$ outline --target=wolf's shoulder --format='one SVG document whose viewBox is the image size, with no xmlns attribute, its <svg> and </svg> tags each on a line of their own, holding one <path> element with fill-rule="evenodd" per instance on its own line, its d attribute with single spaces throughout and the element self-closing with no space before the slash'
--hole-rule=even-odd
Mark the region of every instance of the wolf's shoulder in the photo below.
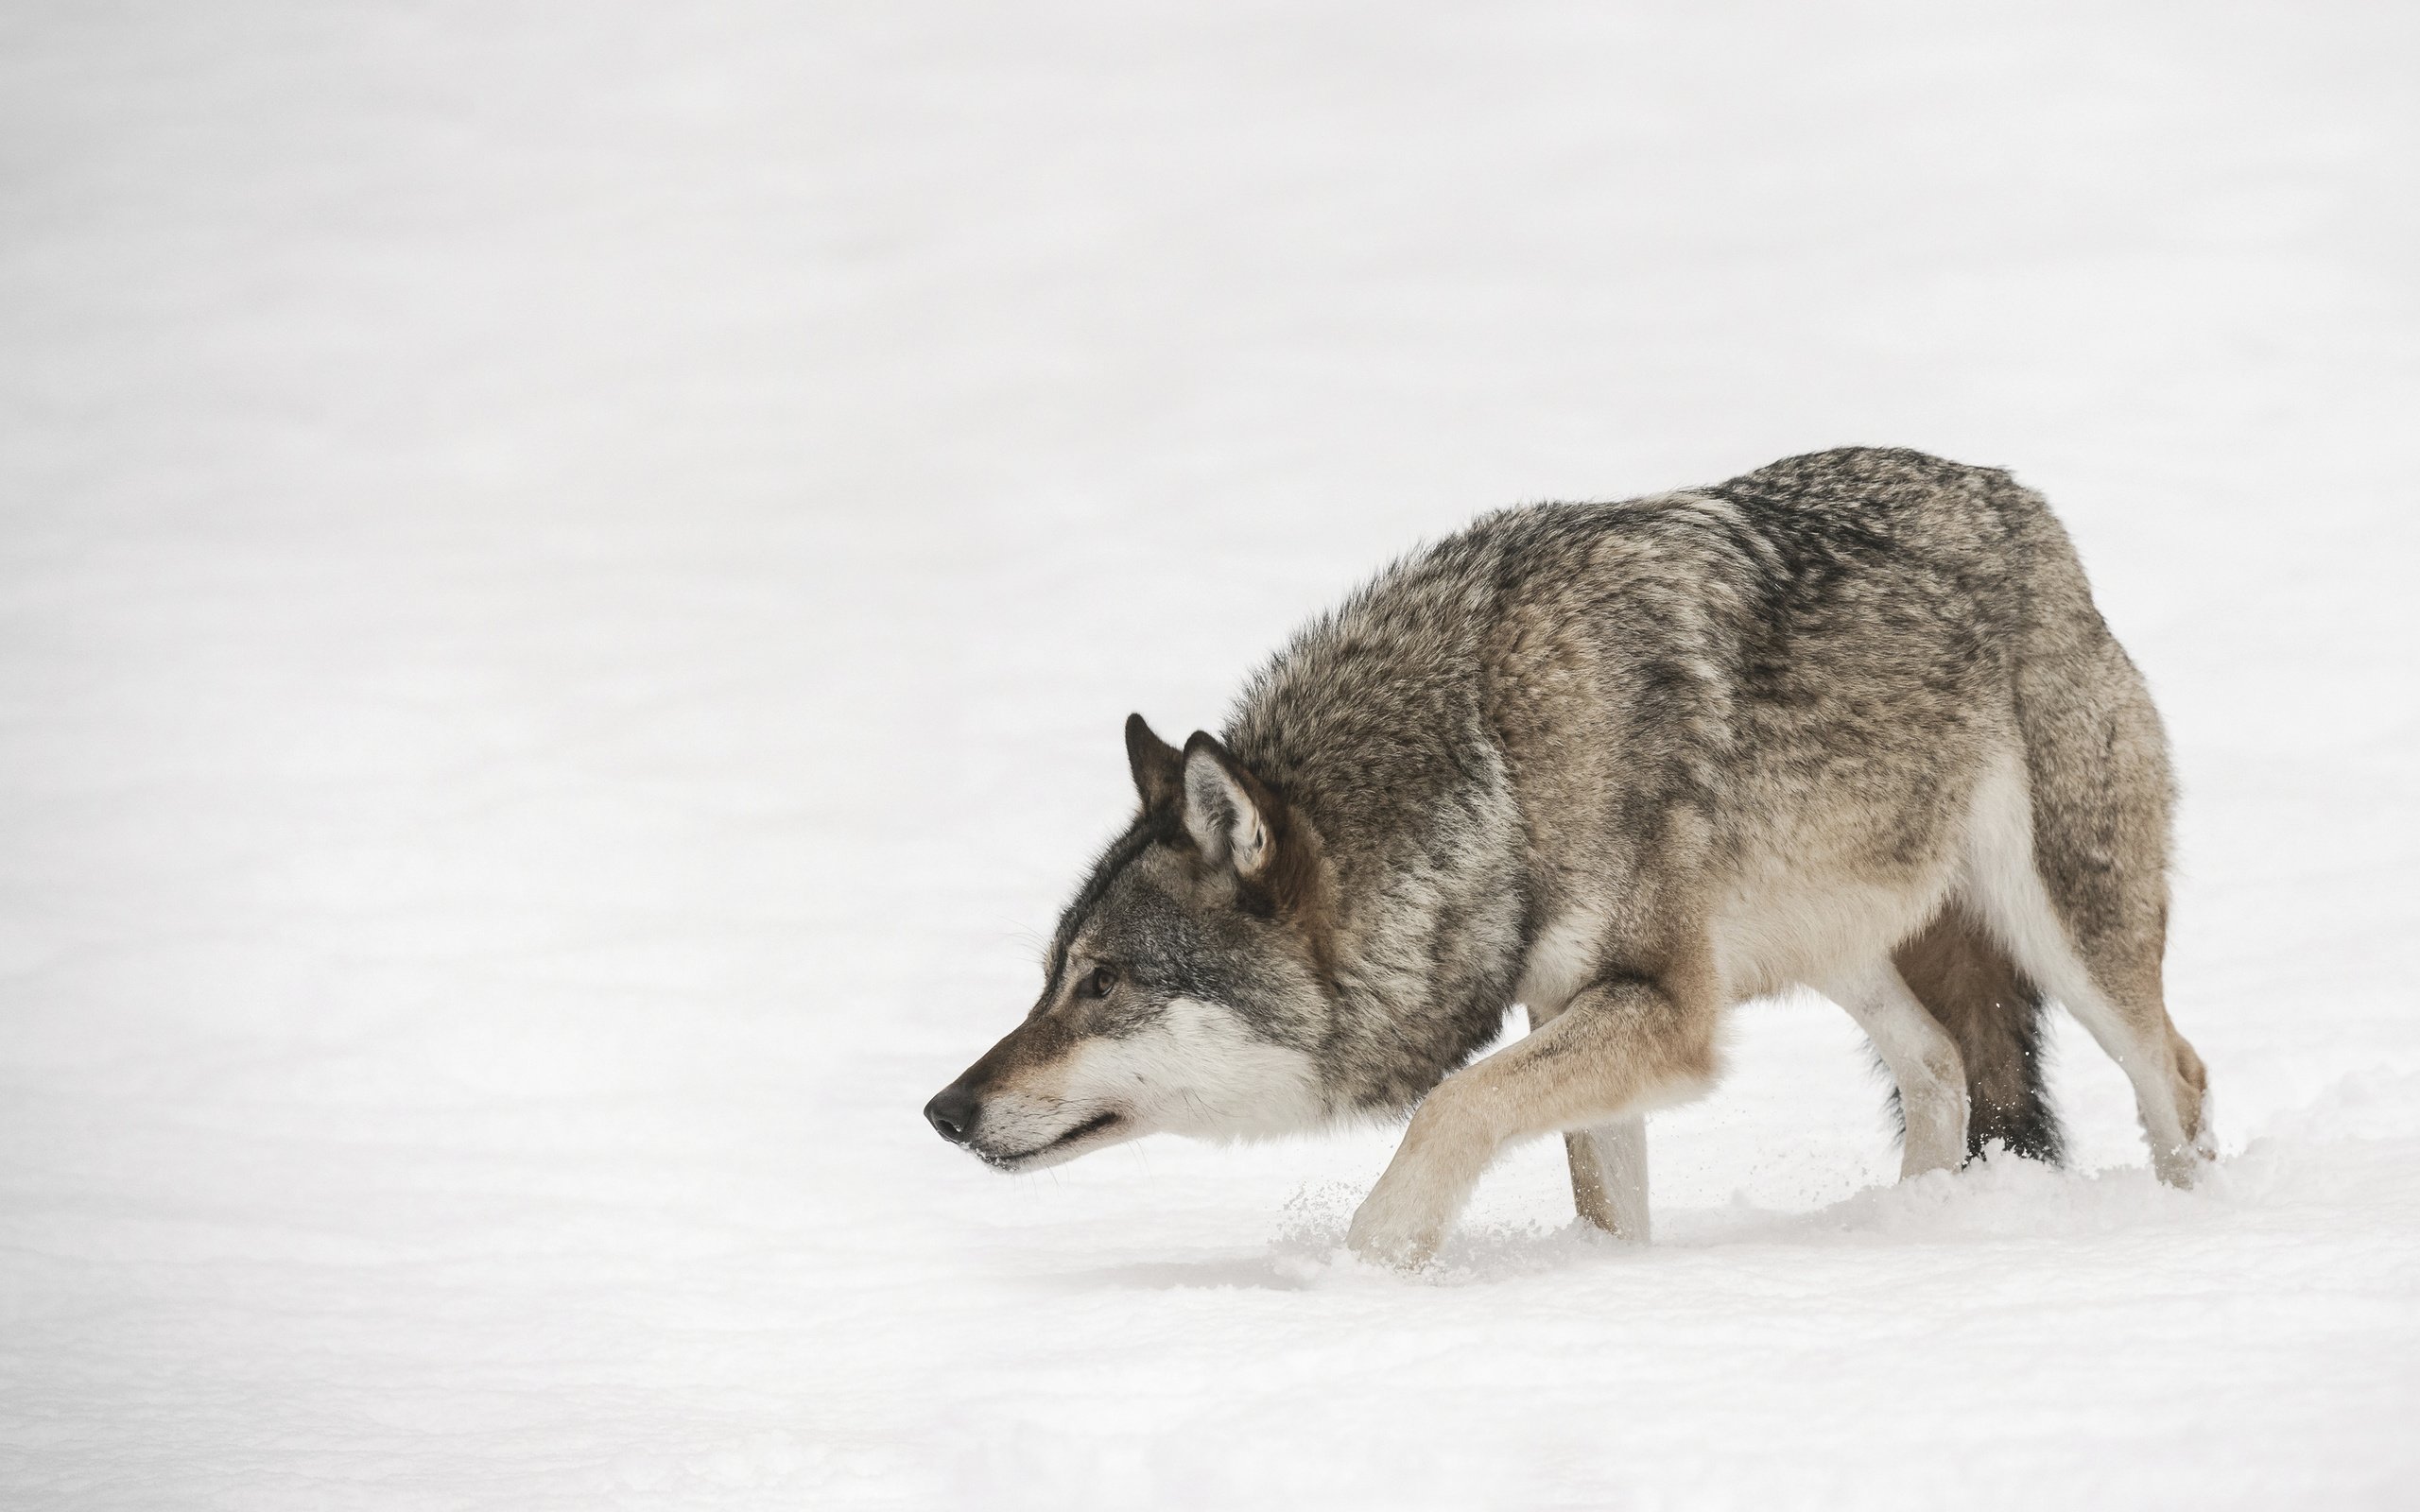
<svg viewBox="0 0 2420 1512">
<path fill-rule="evenodd" d="M 1950 518 L 2008 521 L 2043 510 L 2042 501 L 2003 468 L 1962 463 L 1908 448 L 1852 446 L 1789 456 L 1703 490 L 1704 493 L 1767 518 L 1787 514 L 1814 522 L 1841 521 L 1872 526 L 1899 522 Z"/>
</svg>

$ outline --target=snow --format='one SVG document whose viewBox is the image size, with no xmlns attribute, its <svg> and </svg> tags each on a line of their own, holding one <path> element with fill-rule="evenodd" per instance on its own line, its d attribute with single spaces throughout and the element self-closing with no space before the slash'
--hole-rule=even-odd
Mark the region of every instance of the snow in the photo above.
<svg viewBox="0 0 2420 1512">
<path fill-rule="evenodd" d="M 2420 607 L 2411 592 L 2420 351 L 2419 11 L 2375 6 L 892 7 L 17 6 L 0 32 L 0 1503 L 32 1508 L 2409 1505 L 2420 1404 Z M 2226 1160 L 2191 1194 L 2152 1182 L 2118 1072 L 2063 1022 L 2058 1089 L 2080 1159 L 2064 1174 L 2009 1162 L 1895 1187 L 1876 1082 L 1845 1015 L 1809 1000 L 1744 1008 L 1720 1091 L 1651 1122 L 1659 1244 L 1625 1251 L 1575 1228 L 1551 1148 L 1526 1147 L 1492 1173 L 1436 1275 L 1407 1281 L 1342 1258 L 1342 1226 L 1391 1148 L 1387 1129 L 1238 1149 L 1151 1141 L 1024 1180 L 999 1177 L 931 1136 L 917 1108 L 1028 1005 L 1041 931 L 1128 800 L 1118 723 L 1204 726 L 1285 631 L 1398 550 L 1503 502 L 1651 491 L 1855 440 L 2012 466 L 2057 503 L 2170 721 L 2185 783 L 2169 1002 L 2211 1068 Z"/>
</svg>

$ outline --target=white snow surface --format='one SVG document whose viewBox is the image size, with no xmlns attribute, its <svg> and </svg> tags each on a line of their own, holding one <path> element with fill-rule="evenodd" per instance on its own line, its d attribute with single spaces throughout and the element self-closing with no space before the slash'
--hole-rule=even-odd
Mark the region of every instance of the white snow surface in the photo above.
<svg viewBox="0 0 2420 1512">
<path fill-rule="evenodd" d="M 2419 10 L 2378 5 L 890 6 L 17 5 L 0 26 L 0 1503 L 13 1508 L 2408 1506 L 2420 1497 L 2420 632 Z M 1300 621 L 1396 553 L 1503 503 L 1650 492 L 1853 441 L 2013 467 L 2058 506 L 2169 718 L 2184 781 L 2169 1004 L 2211 1068 L 2225 1160 L 2199 1191 L 2152 1182 L 2118 1073 L 2062 1019 L 2057 1081 L 2078 1158 L 2064 1173 L 2008 1161 L 1896 1187 L 1878 1080 L 1846 1016 L 1812 999 L 1740 1009 L 1721 1088 L 1651 1122 L 1658 1244 L 1634 1252 L 1578 1229 L 1550 1143 L 1505 1159 L 1430 1276 L 1405 1280 L 1343 1258 L 1343 1225 L 1392 1148 L 1388 1128 L 1236 1149 L 1154 1140 L 1025 1179 L 997 1177 L 933 1137 L 918 1108 L 1028 1005 L 1054 911 L 1130 803 L 1118 722 L 1215 728 L 1241 678 Z"/>
</svg>

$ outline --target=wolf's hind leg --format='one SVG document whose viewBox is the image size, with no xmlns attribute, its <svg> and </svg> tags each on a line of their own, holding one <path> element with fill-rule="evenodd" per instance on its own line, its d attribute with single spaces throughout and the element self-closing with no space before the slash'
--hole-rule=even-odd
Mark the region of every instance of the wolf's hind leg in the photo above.
<svg viewBox="0 0 2420 1512">
<path fill-rule="evenodd" d="M 1824 994 L 1844 1007 L 1866 1034 L 1897 1083 L 1905 1125 L 1901 1178 L 1962 1166 L 1965 1154 L 1968 1105 L 1964 1069 L 1957 1043 L 1913 994 L 1890 960 L 1886 957 L 1824 987 Z"/>
<path fill-rule="evenodd" d="M 2135 816 L 2131 809 L 2152 810 L 2158 794 L 2134 793 L 2122 767 L 2086 801 L 2047 782 L 2029 794 L 2014 768 L 1987 781 L 1978 799 L 1971 862 L 1979 899 L 2022 971 L 2066 1006 L 2128 1075 L 2155 1171 L 2169 1185 L 2189 1186 L 2214 1149 L 2205 1113 L 2206 1079 L 2201 1060 L 2167 1017 L 2161 982 L 2167 907 L 2163 812 Z"/>
<path fill-rule="evenodd" d="M 2079 951 L 2050 938 L 2045 929 L 2035 958 L 2025 962 L 2129 1076 L 2155 1174 L 2169 1186 L 2190 1187 L 2198 1177 L 2200 1163 L 2216 1156 L 2206 1108 L 2206 1074 L 2198 1055 L 2177 1031 L 2165 1011 L 2157 957 L 2121 947 Z"/>
<path fill-rule="evenodd" d="M 1701 945 L 1679 970 L 1605 976 L 1575 996 L 1569 1006 L 1543 1028 L 1447 1078 L 1421 1103 L 1392 1162 L 1354 1218 L 1347 1241 L 1357 1253 L 1391 1264 L 1419 1264 L 1430 1257 L 1486 1167 L 1505 1145 L 1530 1137 L 1622 1122 L 1703 1091 L 1715 1077 L 1718 1004 L 1706 951 Z"/>
<path fill-rule="evenodd" d="M 1643 1245 L 1651 1240 L 1647 1133 L 1643 1114 L 1591 1128 L 1564 1133 L 1564 1137 L 1576 1207 L 1581 1217 L 1616 1238 Z"/>
</svg>

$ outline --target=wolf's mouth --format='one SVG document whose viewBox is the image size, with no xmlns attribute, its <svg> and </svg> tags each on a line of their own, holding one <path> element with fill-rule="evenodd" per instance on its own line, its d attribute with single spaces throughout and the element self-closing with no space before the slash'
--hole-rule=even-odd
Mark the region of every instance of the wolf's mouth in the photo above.
<svg viewBox="0 0 2420 1512">
<path fill-rule="evenodd" d="M 1012 1168 L 1106 1130 L 1123 1121 L 1123 1115 L 1114 1111 L 1104 1111 L 1038 1146 L 1010 1155 L 995 1155 L 978 1151 L 986 1161 L 999 1168 Z"/>
</svg>

